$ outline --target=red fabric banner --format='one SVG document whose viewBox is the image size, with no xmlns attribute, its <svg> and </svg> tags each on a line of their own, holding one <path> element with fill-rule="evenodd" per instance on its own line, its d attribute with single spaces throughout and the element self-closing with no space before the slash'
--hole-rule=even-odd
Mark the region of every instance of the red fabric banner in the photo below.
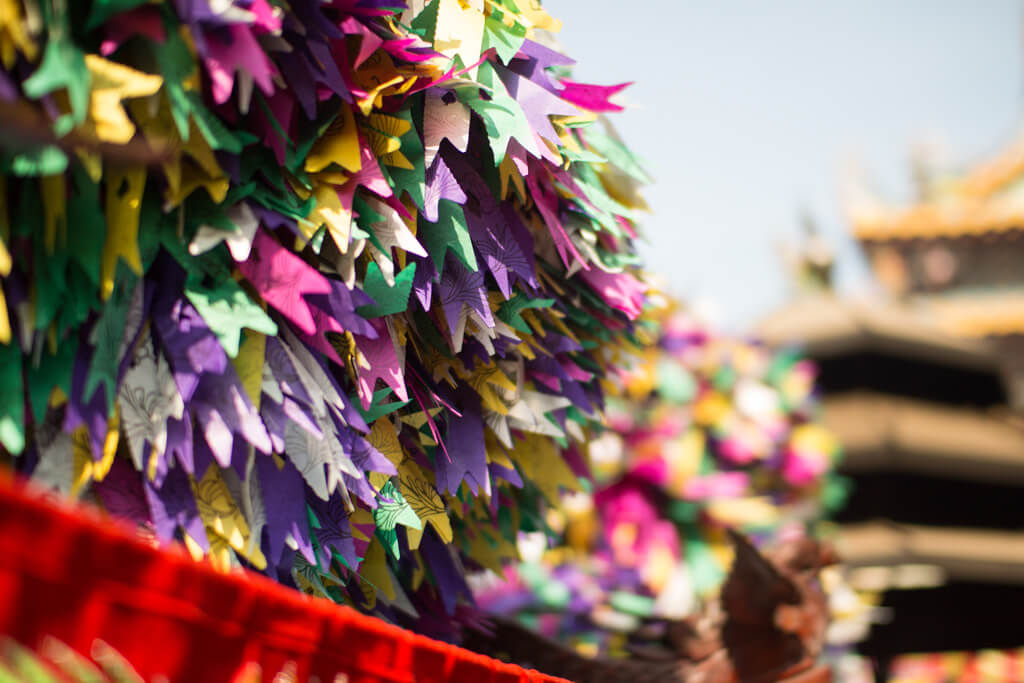
<svg viewBox="0 0 1024 683">
<path fill-rule="evenodd" d="M 93 510 L 47 501 L 0 472 L 0 632 L 31 648 L 38 648 L 46 636 L 53 636 L 86 656 L 97 638 L 112 646 L 147 680 L 162 676 L 171 681 L 236 681 L 258 664 L 262 680 L 270 681 L 279 671 L 295 672 L 290 680 L 305 681 L 313 677 L 324 683 L 556 683 L 561 680 L 504 663 L 410 632 L 321 599 L 314 599 L 249 572 L 222 574 L 175 551 L 154 549 Z"/>
</svg>

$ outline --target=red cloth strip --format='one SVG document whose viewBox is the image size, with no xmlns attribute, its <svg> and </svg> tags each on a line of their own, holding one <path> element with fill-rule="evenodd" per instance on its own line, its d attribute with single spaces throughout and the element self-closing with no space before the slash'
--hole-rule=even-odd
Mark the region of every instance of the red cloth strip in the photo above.
<svg viewBox="0 0 1024 683">
<path fill-rule="evenodd" d="M 232 681 L 252 662 L 259 664 L 265 682 L 291 663 L 300 682 L 315 676 L 322 682 L 343 681 L 350 683 L 557 683 L 563 680 L 530 671 L 421 636 L 322 599 L 311 598 L 251 572 L 221 574 L 175 550 L 157 550 L 94 511 L 44 499 L 0 471 L 0 633 L 36 649 L 47 634 L 87 655 L 97 637 L 113 647 L 147 680 L 162 675 L 171 681 Z"/>
</svg>

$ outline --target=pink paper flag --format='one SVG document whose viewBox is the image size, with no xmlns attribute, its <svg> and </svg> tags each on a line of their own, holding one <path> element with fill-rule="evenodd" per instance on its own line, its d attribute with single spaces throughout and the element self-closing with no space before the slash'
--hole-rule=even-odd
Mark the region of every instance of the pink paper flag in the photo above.
<svg viewBox="0 0 1024 683">
<path fill-rule="evenodd" d="M 364 139 L 360 137 L 360 148 L 361 166 L 360 170 L 351 176 L 337 191 L 339 199 L 346 210 L 351 211 L 353 206 L 354 195 L 358 186 L 364 187 L 382 198 L 392 197 L 392 189 L 381 172 L 374 153 Z"/>
<path fill-rule="evenodd" d="M 250 258 L 238 264 L 239 270 L 256 289 L 263 298 L 307 335 L 315 335 L 317 328 L 313 311 L 303 297 L 308 294 L 330 294 L 331 288 L 327 279 L 294 254 L 283 247 L 265 231 L 259 231 L 254 239 Z"/>
<path fill-rule="evenodd" d="M 378 339 L 371 339 L 355 334 L 358 347 L 370 366 L 369 370 L 359 367 L 358 391 L 363 409 L 369 409 L 377 379 L 383 380 L 394 392 L 397 398 L 402 401 L 409 400 L 403 373 L 403 364 L 400 360 L 393 338 L 384 321 L 379 318 L 371 321 L 378 334 Z"/>
<path fill-rule="evenodd" d="M 684 486 L 683 497 L 689 500 L 703 500 L 715 498 L 736 498 L 744 495 L 749 484 L 749 475 L 745 472 L 718 472 L 711 474 L 693 477 L 688 480 Z"/>
<path fill-rule="evenodd" d="M 373 54 L 385 42 L 365 25 L 354 17 L 349 17 L 341 24 L 341 28 L 347 35 L 360 35 L 361 39 L 358 51 L 353 62 L 352 68 L 357 70 L 369 56 Z"/>
<path fill-rule="evenodd" d="M 542 188 L 537 178 L 538 172 L 528 174 L 525 179 L 530 193 L 548 228 L 559 254 L 566 268 L 570 267 L 569 256 L 570 252 L 574 259 L 580 263 L 585 270 L 590 268 L 570 239 L 559 219 L 558 212 L 558 198 L 554 191 L 547 188 Z"/>
<path fill-rule="evenodd" d="M 236 71 L 243 70 L 250 74 L 252 78 L 266 95 L 271 95 L 274 91 L 272 78 L 277 72 L 248 26 L 233 24 L 224 28 L 231 36 L 225 41 L 218 32 L 210 32 L 205 36 L 207 43 L 207 55 L 205 61 L 211 80 L 211 91 L 216 104 L 224 104 L 231 95 Z"/>
<path fill-rule="evenodd" d="M 563 99 L 589 111 L 596 112 L 603 112 L 622 111 L 624 107 L 610 102 L 610 98 L 633 83 L 631 82 L 610 86 L 603 86 L 579 83 L 564 78 L 561 82 L 564 87 L 560 94 Z"/>
<path fill-rule="evenodd" d="M 249 7 L 249 12 L 255 16 L 253 26 L 261 30 L 262 33 L 279 34 L 282 28 L 282 13 L 276 12 L 266 0 L 254 0 Z"/>
<path fill-rule="evenodd" d="M 596 268 L 582 272 L 581 276 L 593 287 L 607 304 L 623 312 L 631 319 L 636 319 L 642 311 L 646 288 L 644 284 L 629 273 L 609 273 Z"/>
</svg>

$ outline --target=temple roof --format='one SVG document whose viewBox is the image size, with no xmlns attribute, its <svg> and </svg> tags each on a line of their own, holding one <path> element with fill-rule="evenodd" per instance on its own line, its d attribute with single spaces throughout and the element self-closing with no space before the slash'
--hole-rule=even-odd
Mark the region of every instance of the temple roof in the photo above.
<svg viewBox="0 0 1024 683">
<path fill-rule="evenodd" d="M 866 348 L 927 359 L 944 364 L 998 373 L 999 361 L 992 346 L 980 340 L 959 338 L 943 332 L 926 312 L 882 300 L 858 301 L 840 298 L 829 293 L 799 298 L 761 320 L 754 331 L 760 338 L 773 345 L 799 345 L 812 357 L 833 356 Z"/>
<path fill-rule="evenodd" d="M 953 407 L 921 401 L 864 392 L 827 397 L 824 402 L 824 419 L 827 426 L 839 439 L 844 448 L 843 468 L 847 473 L 898 471 L 1001 484 L 1024 484 L 1024 429 L 997 412 L 972 408 Z"/>
<path fill-rule="evenodd" d="M 848 207 L 848 214 L 856 239 L 868 242 L 916 239 L 953 238 L 1024 229 L 1024 136 L 995 155 L 965 172 L 930 186 L 928 197 L 911 205 L 894 205 L 873 197 L 862 196 Z"/>
<path fill-rule="evenodd" d="M 919 305 L 929 310 L 938 324 L 948 333 L 965 337 L 1005 336 L 1024 333 L 1024 290 L 962 291 L 931 296 L 922 296 L 917 298 Z"/>
<path fill-rule="evenodd" d="M 845 563 L 849 566 L 897 565 L 911 563 L 936 565 L 942 568 L 950 579 L 957 580 L 1024 584 L 1024 533 L 948 527 L 938 528 L 878 521 L 843 526 L 836 540 L 836 548 Z"/>
</svg>

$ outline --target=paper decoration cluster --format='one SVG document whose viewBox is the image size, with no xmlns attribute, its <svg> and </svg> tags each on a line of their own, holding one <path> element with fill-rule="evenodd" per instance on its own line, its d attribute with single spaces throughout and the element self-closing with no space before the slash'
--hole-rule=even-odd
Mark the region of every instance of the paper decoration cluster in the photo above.
<svg viewBox="0 0 1024 683">
<path fill-rule="evenodd" d="M 139 524 L 158 543 L 178 541 L 224 568 L 242 564 L 304 589 L 395 619 L 398 612 L 435 634 L 469 597 L 464 567 L 497 567 L 516 556 L 516 533 L 541 526 L 543 503 L 579 486 L 587 434 L 604 403 L 602 382 L 634 339 L 647 292 L 633 247 L 641 168 L 599 115 L 622 108 L 609 99 L 623 86 L 597 87 L 570 80 L 568 59 L 545 36 L 559 25 L 535 3 L 510 0 L 178 0 L 0 1 L 0 442 L 8 463 L 64 494 L 93 499 L 111 514 Z"/>
<path fill-rule="evenodd" d="M 640 630 L 649 616 L 680 618 L 695 611 L 699 600 L 715 594 L 731 563 L 733 554 L 724 529 L 740 529 L 763 544 L 805 534 L 843 499 L 845 483 L 833 473 L 840 454 L 836 438 L 820 423 L 813 365 L 792 350 L 773 350 L 752 340 L 720 335 L 680 306 L 670 305 L 659 312 L 660 336 L 622 376 L 627 395 L 610 400 L 607 415 L 612 428 L 592 444 L 590 454 L 597 486 L 592 494 L 569 493 L 562 510 L 549 513 L 549 525 L 563 533 L 563 544 L 508 571 L 509 582 L 478 584 L 479 604 L 495 612 L 520 615 L 548 635 L 579 642 L 584 650 L 617 651 L 625 634 Z"/>
</svg>

